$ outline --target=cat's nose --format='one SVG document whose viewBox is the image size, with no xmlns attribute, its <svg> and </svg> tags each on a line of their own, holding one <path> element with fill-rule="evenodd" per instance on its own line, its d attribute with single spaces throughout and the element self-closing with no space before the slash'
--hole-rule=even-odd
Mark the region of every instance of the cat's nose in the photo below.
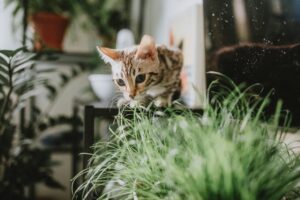
<svg viewBox="0 0 300 200">
<path fill-rule="evenodd" d="M 136 95 L 136 91 L 134 90 L 130 90 L 128 93 L 130 98 L 133 99 L 134 99 Z"/>
</svg>

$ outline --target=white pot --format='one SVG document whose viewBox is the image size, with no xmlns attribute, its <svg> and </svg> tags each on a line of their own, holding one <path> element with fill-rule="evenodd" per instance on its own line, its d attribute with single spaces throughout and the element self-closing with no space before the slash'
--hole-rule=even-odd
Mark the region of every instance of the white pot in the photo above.
<svg viewBox="0 0 300 200">
<path fill-rule="evenodd" d="M 88 77 L 88 78 L 95 94 L 100 100 L 106 102 L 111 101 L 116 91 L 115 86 L 113 82 L 112 75 L 108 74 L 93 74 Z"/>
</svg>

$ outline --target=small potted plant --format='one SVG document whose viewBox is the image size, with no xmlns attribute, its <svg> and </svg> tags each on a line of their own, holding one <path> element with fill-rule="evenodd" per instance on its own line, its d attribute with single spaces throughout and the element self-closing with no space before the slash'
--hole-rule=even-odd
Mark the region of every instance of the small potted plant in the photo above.
<svg viewBox="0 0 300 200">
<path fill-rule="evenodd" d="M 74 17 L 76 13 L 76 1 L 66 0 L 53 0 L 49 1 L 37 0 L 29 0 L 28 3 L 28 7 L 29 21 L 33 26 L 35 30 L 35 39 L 34 46 L 35 50 L 47 49 L 62 50 L 62 45 L 65 33 L 72 17 Z M 7 1 L 7 5 L 11 4 L 15 5 L 14 14 L 17 14 L 22 8 L 22 1 L 16 0 Z"/>
</svg>

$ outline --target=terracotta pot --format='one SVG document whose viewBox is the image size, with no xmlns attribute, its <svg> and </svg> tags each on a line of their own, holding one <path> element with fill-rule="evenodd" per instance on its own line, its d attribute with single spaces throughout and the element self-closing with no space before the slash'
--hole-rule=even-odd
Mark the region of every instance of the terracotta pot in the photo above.
<svg viewBox="0 0 300 200">
<path fill-rule="evenodd" d="M 40 12 L 31 16 L 31 20 L 35 29 L 37 38 L 36 39 L 35 44 L 35 48 L 36 50 L 40 50 L 43 48 L 48 48 L 58 50 L 62 50 L 62 46 L 65 33 L 69 24 L 69 18 L 57 14 L 45 12 Z"/>
</svg>

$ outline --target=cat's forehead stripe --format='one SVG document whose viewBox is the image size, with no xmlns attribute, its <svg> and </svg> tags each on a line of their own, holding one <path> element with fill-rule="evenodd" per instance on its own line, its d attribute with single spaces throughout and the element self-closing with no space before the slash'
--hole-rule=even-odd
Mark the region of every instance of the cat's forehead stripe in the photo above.
<svg viewBox="0 0 300 200">
<path fill-rule="evenodd" d="M 123 69 L 124 67 L 124 72 L 125 72 L 127 76 L 129 76 L 134 68 L 133 67 L 132 61 L 133 59 L 134 54 L 135 56 L 134 52 L 129 53 L 126 57 L 125 56 L 123 63 L 124 61 L 124 65 Z"/>
</svg>

